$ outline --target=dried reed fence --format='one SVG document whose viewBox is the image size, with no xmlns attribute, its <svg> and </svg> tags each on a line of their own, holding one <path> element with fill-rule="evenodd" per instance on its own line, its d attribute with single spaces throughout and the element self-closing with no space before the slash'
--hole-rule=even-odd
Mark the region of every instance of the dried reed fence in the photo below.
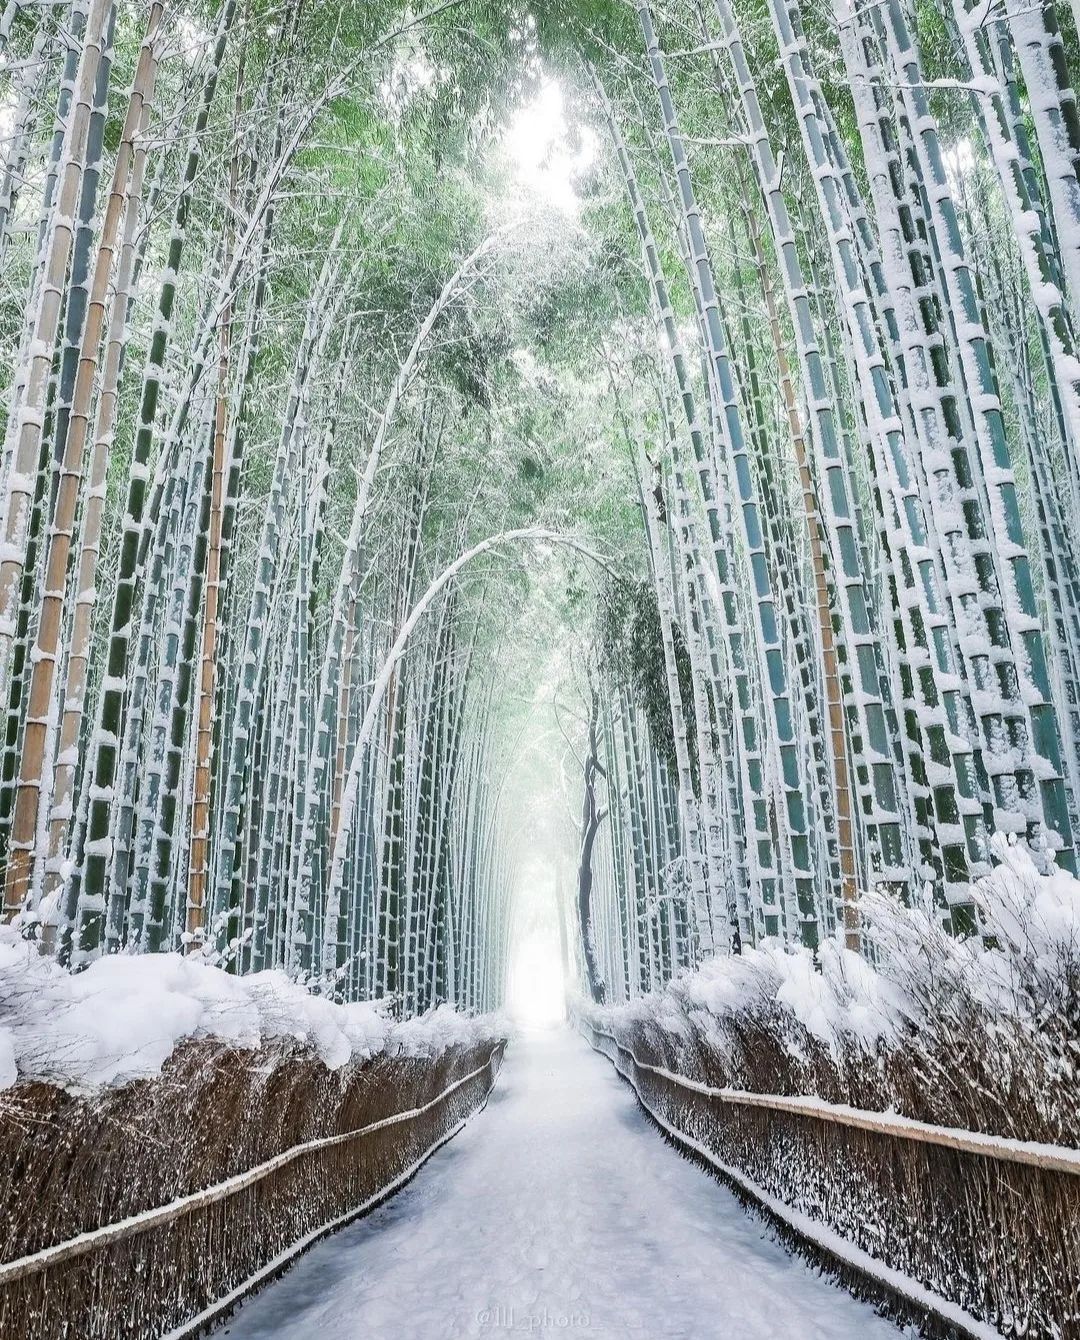
<svg viewBox="0 0 1080 1340">
<path fill-rule="evenodd" d="M 1028 1340 L 1076 1340 L 1080 1335 L 1080 1156 L 1076 1151 L 988 1136 L 972 1136 L 810 1099 L 738 1093 L 675 1073 L 674 1046 L 657 1030 L 634 1021 L 612 1033 L 583 1018 L 579 1020 L 588 1039 L 634 1088 L 643 1107 L 672 1141 L 717 1173 L 745 1200 L 761 1208 L 786 1240 L 895 1317 L 919 1324 L 924 1334 L 938 1336 L 1023 1336 Z"/>
<path fill-rule="evenodd" d="M 201 1040 L 178 1049 L 157 1079 L 134 1082 L 84 1099 L 43 1083 L 20 1086 L 0 1107 L 0 1200 L 6 1212 L 0 1238 L 0 1337 L 4 1340 L 130 1340 L 196 1334 L 321 1234 L 369 1208 L 403 1181 L 485 1101 L 497 1074 L 505 1043 L 453 1049 L 431 1059 L 385 1055 L 332 1072 L 309 1050 L 287 1044 L 252 1053 Z"/>
</svg>

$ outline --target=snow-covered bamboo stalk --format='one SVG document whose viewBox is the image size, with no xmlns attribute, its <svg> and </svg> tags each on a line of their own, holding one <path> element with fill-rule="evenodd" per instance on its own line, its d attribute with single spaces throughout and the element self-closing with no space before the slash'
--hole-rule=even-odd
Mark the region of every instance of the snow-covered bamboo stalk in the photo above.
<svg viewBox="0 0 1080 1340">
<path fill-rule="evenodd" d="M 7 668 L 15 634 L 19 593 L 30 530 L 30 513 L 39 474 L 49 380 L 66 289 L 67 273 L 74 235 L 76 210 L 85 165 L 95 87 L 104 44 L 110 0 L 92 0 L 69 113 L 65 127 L 57 171 L 57 196 L 47 216 L 47 227 L 42 246 L 41 277 L 29 326 L 31 336 L 26 348 L 24 364 L 14 374 L 20 390 L 10 408 L 4 446 L 5 461 L 10 461 L 3 501 L 2 547 L 0 551 L 0 682 L 7 682 Z"/>
<path fill-rule="evenodd" d="M 115 157 L 111 188 L 102 220 L 79 349 L 56 499 L 44 562 L 45 576 L 27 696 L 27 711 L 6 876 L 5 905 L 10 911 L 20 906 L 31 891 L 30 880 L 40 805 L 48 803 L 48 790 L 42 795 L 46 771 L 53 765 L 45 750 L 46 724 L 53 705 L 61 652 L 60 637 L 67 602 L 82 592 L 68 592 L 67 568 L 74 540 L 78 497 L 84 486 L 84 462 L 90 431 L 93 393 L 101 356 L 110 281 L 117 268 L 117 289 L 125 288 L 122 262 L 117 266 L 121 227 L 131 187 L 141 184 L 133 166 L 136 139 L 145 123 L 157 68 L 155 48 L 164 5 L 152 4 Z M 125 313 L 114 300 L 111 317 L 121 328 L 113 332 L 114 349 L 122 338 Z M 60 750 L 71 749 L 75 743 L 69 720 L 60 731 Z M 84 514 L 84 529 L 96 519 L 88 497 Z M 47 852 L 38 849 L 37 860 L 43 862 Z M 103 399 L 110 386 L 105 384 L 101 393 Z"/>
<path fill-rule="evenodd" d="M 819 916 L 807 816 L 794 737 L 789 686 L 780 644 L 775 601 L 766 559 L 757 490 L 749 462 L 743 414 L 735 390 L 720 311 L 716 284 L 680 127 L 649 5 L 635 5 L 645 42 L 650 74 L 660 105 L 690 252 L 690 283 L 697 288 L 707 355 L 717 400 L 713 431 L 722 435 L 717 446 L 728 461 L 736 482 L 737 512 L 752 583 L 753 631 L 761 664 L 770 729 L 769 743 L 778 753 L 784 808 L 781 837 L 794 867 L 795 908 L 791 909 L 799 924 L 798 934 L 809 943 L 817 942 Z"/>
</svg>

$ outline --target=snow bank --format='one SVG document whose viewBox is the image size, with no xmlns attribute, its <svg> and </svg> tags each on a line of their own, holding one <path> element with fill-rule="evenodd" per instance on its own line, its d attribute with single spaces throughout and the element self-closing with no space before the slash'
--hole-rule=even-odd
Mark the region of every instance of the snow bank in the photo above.
<svg viewBox="0 0 1080 1340">
<path fill-rule="evenodd" d="M 923 1119 L 1033 1139 L 1060 1140 L 1080 1133 L 1080 1097 L 1073 1078 L 1080 1049 L 1080 880 L 1057 868 L 1041 875 L 1026 847 L 1001 836 L 993 840 L 998 866 L 973 885 L 982 933 L 962 940 L 945 932 L 929 897 L 924 904 L 905 908 L 883 893 L 867 893 L 860 902 L 867 956 L 851 952 L 839 937 L 826 942 L 817 953 L 769 941 L 736 957 L 719 957 L 629 1004 L 600 1009 L 584 1004 L 580 1011 L 601 1028 L 623 1035 L 645 1031 L 681 1070 L 703 1070 L 737 1087 L 814 1093 L 829 1100 L 901 1110 Z M 938 1074 L 948 1081 L 928 1086 L 903 1077 Z M 971 1110 L 959 1111 L 967 1092 Z"/>
<path fill-rule="evenodd" d="M 821 948 L 817 959 L 806 949 L 770 942 L 735 957 L 719 957 L 706 961 L 696 971 L 679 975 L 665 987 L 628 1004 L 588 1012 L 596 1022 L 610 1026 L 625 1022 L 648 1023 L 676 1037 L 695 1030 L 714 1042 L 717 1024 L 736 1017 L 769 1020 L 771 1026 L 789 1034 L 791 1044 L 804 1031 L 832 1049 L 852 1040 L 871 1046 L 892 1036 L 905 1015 L 905 999 L 895 983 L 865 959 L 832 939 Z"/>
<path fill-rule="evenodd" d="M 278 970 L 238 978 L 197 959 L 174 954 L 118 955 L 101 958 L 80 974 L 67 973 L 8 928 L 0 932 L 0 1089 L 30 1078 L 77 1086 L 108 1085 L 157 1074 L 182 1039 L 211 1037 L 247 1050 L 276 1039 L 291 1038 L 312 1047 L 329 1069 L 339 1069 L 351 1060 L 363 1061 L 381 1052 L 430 1057 L 454 1046 L 472 1046 L 506 1035 L 506 1022 L 498 1016 L 466 1017 L 445 1006 L 403 1023 L 392 1021 L 376 1001 L 341 1005 L 312 994 Z"/>
</svg>

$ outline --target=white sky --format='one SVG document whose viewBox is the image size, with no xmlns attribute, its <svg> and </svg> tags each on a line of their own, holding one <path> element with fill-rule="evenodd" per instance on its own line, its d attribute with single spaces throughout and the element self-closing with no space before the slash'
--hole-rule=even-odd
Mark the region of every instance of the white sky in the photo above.
<svg viewBox="0 0 1080 1340">
<path fill-rule="evenodd" d="M 542 201 L 569 214 L 575 214 L 581 205 L 574 187 L 574 176 L 587 169 L 595 159 L 597 148 L 595 136 L 588 127 L 578 127 L 577 144 L 571 145 L 571 127 L 567 122 L 563 89 L 558 80 L 546 78 L 534 100 L 519 109 L 512 118 L 504 142 L 506 153 L 518 182 Z"/>
</svg>

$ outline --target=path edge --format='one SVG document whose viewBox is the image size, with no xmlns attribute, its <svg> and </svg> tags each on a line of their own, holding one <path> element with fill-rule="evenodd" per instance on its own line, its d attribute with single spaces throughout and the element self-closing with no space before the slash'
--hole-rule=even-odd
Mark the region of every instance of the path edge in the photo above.
<svg viewBox="0 0 1080 1340">
<path fill-rule="evenodd" d="M 321 1241 L 373 1213 L 406 1187 L 417 1175 L 428 1161 L 455 1137 L 477 1116 L 484 1111 L 493 1092 L 501 1069 L 502 1056 L 484 1097 L 472 1111 L 430 1145 L 417 1160 L 364 1202 L 302 1237 L 225 1296 L 216 1300 L 196 1316 L 160 1336 L 158 1340 L 195 1340 L 208 1335 L 235 1313 L 242 1303 L 287 1273 L 300 1258 Z"/>
<path fill-rule="evenodd" d="M 769 1226 L 783 1246 L 810 1264 L 858 1300 L 872 1305 L 880 1316 L 899 1325 L 915 1326 L 923 1340 L 985 1340 L 989 1334 L 999 1337 L 1001 1333 L 972 1317 L 970 1327 L 936 1309 L 928 1302 L 913 1299 L 870 1268 L 859 1266 L 798 1229 L 782 1211 L 758 1194 L 754 1183 L 728 1168 L 688 1136 L 667 1122 L 646 1103 L 630 1075 L 623 1071 L 610 1056 L 593 1042 L 584 1029 L 577 1029 L 591 1050 L 609 1062 L 616 1075 L 627 1085 L 644 1115 L 669 1146 L 733 1193 L 745 1211 Z"/>
</svg>

